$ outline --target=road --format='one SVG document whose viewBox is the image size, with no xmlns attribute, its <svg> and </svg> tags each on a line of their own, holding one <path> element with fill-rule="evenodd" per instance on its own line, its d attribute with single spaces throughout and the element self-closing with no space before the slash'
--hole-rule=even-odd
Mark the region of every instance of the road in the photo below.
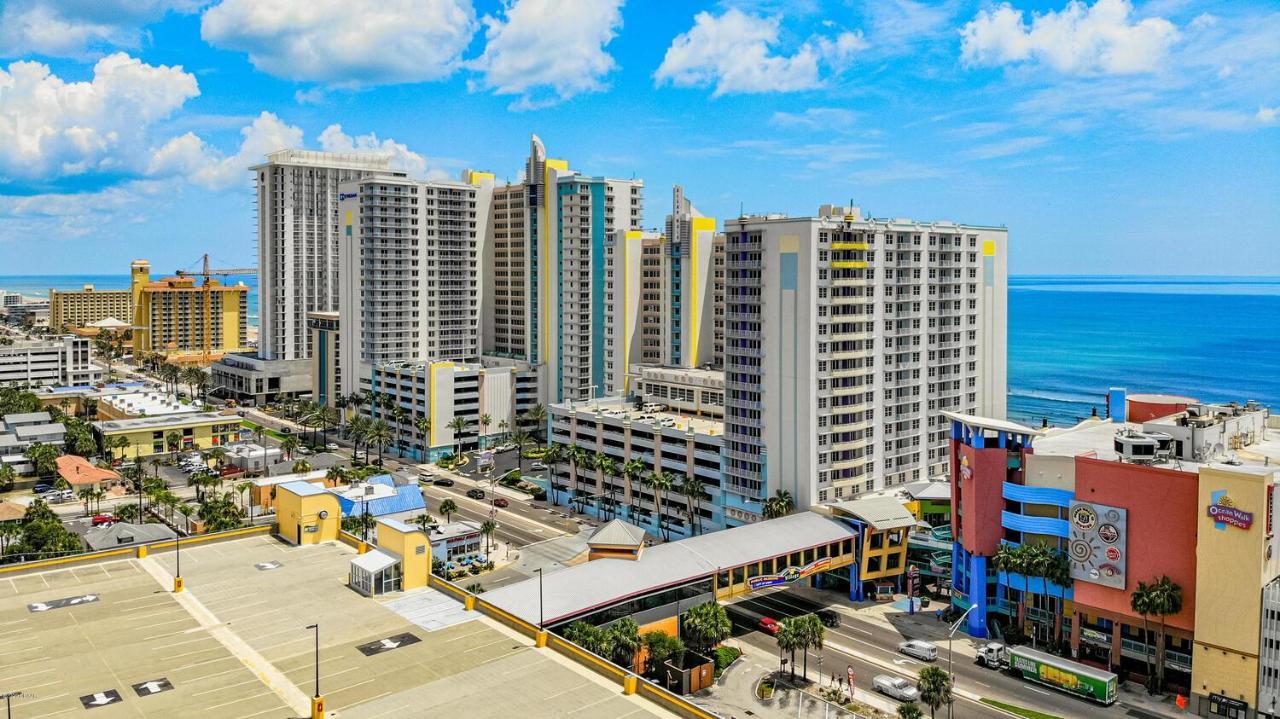
<svg viewBox="0 0 1280 719">
<path fill-rule="evenodd" d="M 827 629 L 824 667 L 829 675 L 833 661 L 838 668 L 853 663 L 858 686 L 870 689 L 871 678 L 876 674 L 895 673 L 913 681 L 924 664 L 896 652 L 896 646 L 905 637 L 885 627 L 841 614 L 842 626 Z M 1127 715 L 1121 706 L 1103 707 L 1034 685 L 978 665 L 966 655 L 956 654 L 953 669 L 957 689 L 981 696 L 1063 717 L 1090 719 L 1114 719 Z M 778 619 L 810 613 L 825 606 L 784 590 L 768 593 L 751 595 L 730 605 L 732 614 L 736 613 L 735 624 L 746 623 L 741 610 Z M 961 699 L 956 705 L 956 716 L 1008 716 L 983 705 Z M 756 630 L 753 621 L 746 627 L 776 653 L 776 644 L 773 639 Z M 947 651 L 944 643 L 940 648 L 938 665 L 946 668 Z M 897 668 L 896 672 L 886 671 L 885 662 Z M 810 665 L 812 671 L 815 661 L 811 656 Z"/>
<path fill-rule="evenodd" d="M 555 513 L 534 507 L 515 499 L 510 499 L 509 508 L 496 508 L 496 520 L 498 524 L 497 537 L 518 547 L 546 540 L 569 533 L 563 529 L 564 521 Z M 469 487 L 459 483 L 452 487 L 424 485 L 424 494 L 427 499 L 429 512 L 439 519 L 444 520 L 438 509 L 444 499 L 452 499 L 459 509 L 455 517 L 471 521 L 482 522 L 490 518 L 491 506 L 487 500 L 477 500 L 464 496 Z M 488 498 L 495 496 L 487 493 Z"/>
</svg>

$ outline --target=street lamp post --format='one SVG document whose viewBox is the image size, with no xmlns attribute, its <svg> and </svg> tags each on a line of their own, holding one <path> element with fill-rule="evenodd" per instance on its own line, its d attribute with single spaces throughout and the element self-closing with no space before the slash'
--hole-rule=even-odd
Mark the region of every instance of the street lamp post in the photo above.
<svg viewBox="0 0 1280 719">
<path fill-rule="evenodd" d="M 22 692 L 14 691 L 4 693 L 3 695 L 6 705 L 6 715 L 7 719 L 12 719 L 11 706 L 11 699 L 16 696 L 20 696 Z"/>
<path fill-rule="evenodd" d="M 538 627 L 540 632 L 544 630 L 543 588 L 543 568 L 538 568 L 534 570 L 537 572 L 539 581 L 539 620 Z"/>
<path fill-rule="evenodd" d="M 976 608 L 976 604 L 971 604 L 953 624 L 950 628 L 948 634 L 948 673 L 954 687 L 952 642 L 955 633 L 964 622 L 970 612 Z M 948 719 L 952 718 L 953 702 L 948 702 Z"/>
<path fill-rule="evenodd" d="M 174 547 L 175 551 L 175 569 L 176 573 L 173 582 L 173 593 L 179 593 L 184 590 L 184 582 L 181 574 L 180 557 L 180 533 L 175 529 Z"/>
<path fill-rule="evenodd" d="M 311 715 L 312 719 L 320 719 L 324 717 L 324 700 L 320 693 L 320 656 L 319 633 L 318 623 L 306 626 L 306 629 L 314 630 L 315 640 L 315 667 L 314 694 L 311 703 L 312 707 L 312 711 Z"/>
</svg>

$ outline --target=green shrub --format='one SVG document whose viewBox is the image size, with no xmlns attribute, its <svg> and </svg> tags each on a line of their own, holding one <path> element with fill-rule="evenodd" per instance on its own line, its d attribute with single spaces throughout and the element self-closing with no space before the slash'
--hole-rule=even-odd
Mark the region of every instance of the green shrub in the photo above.
<svg viewBox="0 0 1280 719">
<path fill-rule="evenodd" d="M 742 655 L 742 651 L 734 647 L 722 646 L 715 649 L 712 653 L 716 670 L 721 671 Z"/>
</svg>

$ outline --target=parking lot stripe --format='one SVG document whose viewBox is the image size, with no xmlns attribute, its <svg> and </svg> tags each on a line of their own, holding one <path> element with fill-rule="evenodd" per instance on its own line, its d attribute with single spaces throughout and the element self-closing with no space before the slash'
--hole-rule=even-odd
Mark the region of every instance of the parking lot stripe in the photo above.
<svg viewBox="0 0 1280 719">
<path fill-rule="evenodd" d="M 331 695 L 373 682 L 378 679 L 375 677 L 350 685 L 341 688 L 336 690 L 330 690 L 325 693 Z"/>
<path fill-rule="evenodd" d="M 5 622 L 0 623 L 0 626 L 7 626 L 26 622 L 29 620 L 24 618 L 25 619 L 21 619 Z"/>
<path fill-rule="evenodd" d="M 262 692 L 219 704 L 206 707 L 207 712 L 223 707 L 264 696 L 271 694 L 270 690 L 265 690 Z"/>
<path fill-rule="evenodd" d="M 199 662 L 197 662 L 185 665 L 172 670 L 171 671 L 176 672 L 220 661 L 229 660 L 234 660 L 237 658 L 229 654 L 225 656 Z"/>
<path fill-rule="evenodd" d="M 214 688 L 200 691 L 192 694 L 193 697 L 210 693 L 223 692 L 235 687 L 251 683 L 256 683 L 259 681 L 255 678 L 252 678 L 230 685 L 219 686 Z"/>
<path fill-rule="evenodd" d="M 5 656 L 20 653 L 26 651 L 30 651 L 39 650 L 43 648 L 42 644 L 36 646 L 18 649 L 14 649 L 10 651 L 6 651 L 0 652 L 0 656 Z"/>
<path fill-rule="evenodd" d="M 149 609 L 164 606 L 172 606 L 172 602 L 167 599 L 153 604 L 135 606 L 119 610 L 118 610 L 117 614 L 125 614 L 131 612 Z"/>
<path fill-rule="evenodd" d="M 486 648 L 495 644 L 504 643 L 509 643 L 511 640 L 505 637 L 500 638 L 500 639 L 481 645 L 464 650 L 463 653 L 467 653 Z"/>
<path fill-rule="evenodd" d="M 20 704 L 15 701 L 15 706 L 21 706 L 25 707 L 33 704 L 40 703 L 68 696 L 70 694 L 65 692 L 60 694 L 37 698 L 30 701 L 25 701 Z"/>
<path fill-rule="evenodd" d="M 6 677 L 0 677 L 0 681 L 9 682 L 21 678 L 54 671 L 53 667 L 48 668 Z"/>
<path fill-rule="evenodd" d="M 177 654 L 162 657 L 162 660 L 167 661 L 173 660 L 185 656 L 206 652 L 213 650 L 222 650 L 221 645 L 214 643 L 207 647 Z"/>
<path fill-rule="evenodd" d="M 194 642 L 206 640 L 209 637 L 203 636 L 178 642 L 171 642 L 163 645 L 152 647 L 153 650 L 158 650 L 167 649 Z"/>
<path fill-rule="evenodd" d="M 286 707 L 278 707 L 274 706 L 263 711 L 252 714 L 241 715 L 241 719 L 252 719 L 252 717 L 256 717 L 271 712 L 275 712 L 285 708 Z"/>
<path fill-rule="evenodd" d="M 43 719 L 67 713 L 68 712 L 75 711 L 76 707 L 69 707 L 64 709 L 63 709 L 49 713 L 38 715 L 30 718 L 32 719 Z"/>
</svg>

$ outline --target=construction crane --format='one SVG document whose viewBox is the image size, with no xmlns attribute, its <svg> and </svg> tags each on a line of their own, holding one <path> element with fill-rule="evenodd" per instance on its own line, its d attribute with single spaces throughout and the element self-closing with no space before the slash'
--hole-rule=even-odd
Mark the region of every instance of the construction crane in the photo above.
<svg viewBox="0 0 1280 719">
<path fill-rule="evenodd" d="M 201 260 L 201 271 L 197 272 L 179 269 L 174 273 L 179 277 L 198 276 L 203 278 L 202 288 L 204 320 L 202 323 L 204 331 L 199 356 L 199 362 L 206 367 L 212 359 L 211 347 L 212 343 L 212 330 L 213 316 L 210 279 L 214 276 L 223 277 L 237 275 L 257 275 L 257 268 L 225 268 L 211 269 L 208 253 L 203 253 Z"/>
</svg>

